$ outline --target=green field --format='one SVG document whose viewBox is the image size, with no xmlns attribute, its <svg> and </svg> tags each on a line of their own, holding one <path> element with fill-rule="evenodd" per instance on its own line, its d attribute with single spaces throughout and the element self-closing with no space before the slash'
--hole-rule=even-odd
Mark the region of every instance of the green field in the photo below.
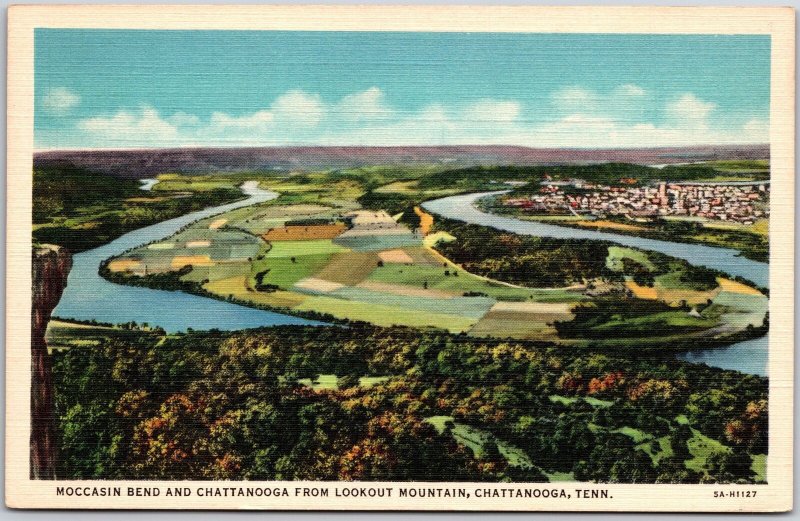
<svg viewBox="0 0 800 521">
<path fill-rule="evenodd" d="M 473 274 L 439 254 L 434 248 L 443 241 L 458 245 L 459 238 L 434 220 L 433 233 L 423 238 L 421 233 L 366 223 L 333 239 L 316 239 L 308 225 L 339 223 L 340 228 L 354 227 L 346 213 L 359 207 L 365 182 L 390 185 L 380 194 L 417 194 L 425 189 L 414 179 L 388 179 L 391 170 L 380 168 L 262 178 L 262 186 L 283 192 L 280 198 L 198 221 L 163 241 L 128 252 L 114 268 L 125 276 L 140 276 L 174 271 L 188 264 L 192 268 L 181 280 L 203 284 L 204 289 L 225 298 L 232 296 L 241 302 L 330 315 L 341 320 L 362 321 L 384 326 L 432 327 L 475 336 L 555 341 L 570 345 L 581 344 L 576 338 L 559 336 L 555 323 L 572 320 L 571 308 L 594 297 L 589 291 L 599 285 L 624 300 L 622 282 L 586 280 L 566 288 L 528 288 Z M 652 337 L 653 330 L 668 329 L 675 338 L 704 332 L 722 324 L 733 330 L 759 324 L 766 310 L 764 297 L 744 295 L 738 297 L 692 292 L 681 279 L 681 270 L 673 267 L 658 275 L 651 293 L 673 307 L 680 302 L 704 303 L 713 296 L 715 302 L 699 316 L 691 316 L 684 310 L 667 308 L 637 316 L 614 315 L 585 327 L 584 334 L 606 345 L 625 344 L 636 338 L 644 345 L 653 345 L 665 339 Z M 157 186 L 166 192 L 193 186 L 199 191 L 240 185 L 242 177 L 218 177 L 165 175 Z M 646 251 L 610 245 L 605 262 L 610 271 L 623 271 L 623 259 L 629 259 L 654 272 L 658 269 Z M 289 221 L 306 222 L 306 229 L 293 232 L 292 240 L 265 240 L 265 233 Z M 405 205 L 399 214 L 415 212 Z"/>
<path fill-rule="evenodd" d="M 651 271 L 655 271 L 657 268 L 650 260 L 645 252 L 640 250 L 635 250 L 631 248 L 616 246 L 611 246 L 608 248 L 609 254 L 606 261 L 606 267 L 615 271 L 622 271 L 623 267 L 622 262 L 622 258 L 628 258 L 640 264 Z"/>
<path fill-rule="evenodd" d="M 382 326 L 403 325 L 415 327 L 435 327 L 456 333 L 465 331 L 477 321 L 468 317 L 438 313 L 422 313 L 417 310 L 395 306 L 378 304 L 367 302 L 346 300 L 324 296 L 314 296 L 307 299 L 294 309 L 301 311 L 312 311 L 329 314 L 337 318 L 369 322 Z"/>
<path fill-rule="evenodd" d="M 251 265 L 249 282 L 251 286 L 255 287 L 255 276 L 259 273 L 269 270 L 262 280 L 262 284 L 272 284 L 278 286 L 282 289 L 289 289 L 300 280 L 310 276 L 322 269 L 328 262 L 331 255 L 327 252 L 297 256 L 293 262 L 291 256 L 267 256 L 263 259 L 254 261 Z"/>
<path fill-rule="evenodd" d="M 319 240 L 281 241 L 271 242 L 271 248 L 267 254 L 267 258 L 289 258 L 294 257 L 299 258 L 303 256 L 329 254 L 346 251 L 347 249 L 334 243 L 328 239 L 321 239 Z"/>
<path fill-rule="evenodd" d="M 535 466 L 526 453 L 517 447 L 498 439 L 489 433 L 481 429 L 453 421 L 453 416 L 432 416 L 424 420 L 436 428 L 439 433 L 444 432 L 447 423 L 453 423 L 452 434 L 456 441 L 470 449 L 476 458 L 481 458 L 484 453 L 484 446 L 491 441 L 495 443 L 500 453 L 507 461 L 509 465 L 522 468 L 530 468 Z"/>
<path fill-rule="evenodd" d="M 464 169 L 445 177 L 440 167 L 415 171 L 389 167 L 252 175 L 281 197 L 193 223 L 171 237 L 127 253 L 101 272 L 115 282 L 190 292 L 335 323 L 329 327 L 278 326 L 236 331 L 194 331 L 172 334 L 144 325 L 79 324 L 53 319 L 46 336 L 53 353 L 59 445 L 70 479 L 115 479 L 132 469 L 147 479 L 185 479 L 198 469 L 215 479 L 363 481 L 391 478 L 507 483 L 544 481 L 753 483 L 766 478 L 768 379 L 676 360 L 670 350 L 731 339 L 726 334 L 760 333 L 769 298 L 746 285 L 717 276 L 718 287 L 698 292 L 681 278 L 692 273 L 686 264 L 651 252 L 588 241 L 544 240 L 464 226 L 436 215 L 421 228 L 414 209 L 421 200 L 444 190 L 498 187 L 504 179 L 537 180 L 526 168 Z M 183 197 L 182 191 L 205 194 L 241 184 L 242 176 L 165 176 L 159 190 L 144 199 Z M 343 239 L 314 239 L 325 232 L 291 229 L 278 239 L 268 231 L 289 221 L 348 231 Z M 377 214 L 366 226 L 358 221 L 367 213 L 344 215 L 362 207 L 396 216 L 396 224 Z M 103 203 L 81 209 L 95 216 L 104 214 Z M 310 240 L 278 240 L 307 234 Z M 157 202 L 134 200 L 136 208 Z M 241 399 L 221 400 L 233 391 Z M 575 259 L 591 255 L 591 265 Z M 615 166 L 604 175 L 619 177 Z M 734 169 L 753 165 L 718 165 Z M 65 217 L 78 226 L 79 216 Z"/>
</svg>

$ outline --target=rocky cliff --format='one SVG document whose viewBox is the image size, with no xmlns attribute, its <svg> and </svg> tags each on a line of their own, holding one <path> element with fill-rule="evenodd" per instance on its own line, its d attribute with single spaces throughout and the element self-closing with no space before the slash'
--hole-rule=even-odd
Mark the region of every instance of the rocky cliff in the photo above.
<svg viewBox="0 0 800 521">
<path fill-rule="evenodd" d="M 30 473 L 32 479 L 55 479 L 56 448 L 53 401 L 52 364 L 45 340 L 45 333 L 52 311 L 56 307 L 67 284 L 67 277 L 72 265 L 72 257 L 65 249 L 47 244 L 33 247 L 32 258 L 32 306 L 31 339 L 31 402 Z"/>
</svg>

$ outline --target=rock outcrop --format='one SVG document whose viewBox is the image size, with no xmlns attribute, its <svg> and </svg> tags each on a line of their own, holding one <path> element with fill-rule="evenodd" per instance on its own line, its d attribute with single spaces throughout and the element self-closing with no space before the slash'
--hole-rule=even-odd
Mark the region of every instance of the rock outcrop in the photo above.
<svg viewBox="0 0 800 521">
<path fill-rule="evenodd" d="M 31 377 L 31 425 L 30 448 L 30 474 L 32 479 L 55 479 L 56 455 L 55 424 L 53 398 L 52 363 L 45 340 L 45 332 L 53 310 L 57 305 L 66 286 L 68 274 L 72 265 L 72 257 L 64 248 L 50 245 L 41 245 L 33 247 L 32 260 Z"/>
</svg>

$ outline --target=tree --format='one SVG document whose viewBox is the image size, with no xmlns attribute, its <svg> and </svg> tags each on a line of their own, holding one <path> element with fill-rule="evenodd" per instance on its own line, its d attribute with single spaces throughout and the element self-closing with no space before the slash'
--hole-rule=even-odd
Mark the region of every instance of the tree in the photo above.
<svg viewBox="0 0 800 521">
<path fill-rule="evenodd" d="M 701 474 L 686 468 L 684 460 L 678 457 L 670 457 L 668 458 L 662 458 L 659 462 L 656 469 L 657 472 L 656 483 L 669 483 L 673 484 L 694 483 L 698 483 L 700 479 Z"/>
<path fill-rule="evenodd" d="M 751 468 L 752 464 L 752 458 L 745 452 L 741 450 L 733 450 L 731 451 L 719 451 L 712 454 L 707 458 L 707 463 L 709 470 L 709 475 L 721 483 L 728 483 L 741 481 L 750 482 L 754 473 Z"/>
<path fill-rule="evenodd" d="M 691 429 L 688 425 L 678 424 L 672 431 L 670 435 L 670 443 L 674 454 L 674 458 L 680 461 L 684 461 L 693 457 L 690 451 L 689 452 L 688 442 L 693 436 Z"/>
<path fill-rule="evenodd" d="M 359 386 L 359 377 L 352 375 L 345 375 L 337 378 L 337 385 L 339 389 L 346 389 Z"/>
</svg>

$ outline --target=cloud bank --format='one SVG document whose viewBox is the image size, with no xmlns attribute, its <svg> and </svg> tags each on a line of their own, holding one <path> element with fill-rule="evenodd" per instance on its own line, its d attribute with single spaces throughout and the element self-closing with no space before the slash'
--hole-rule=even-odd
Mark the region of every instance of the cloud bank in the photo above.
<svg viewBox="0 0 800 521">
<path fill-rule="evenodd" d="M 484 98 L 467 103 L 432 103 L 413 109 L 391 106 L 383 89 L 374 87 L 331 101 L 304 90 L 291 90 L 249 113 L 236 115 L 218 111 L 205 116 L 180 112 L 166 114 L 148 105 L 82 119 L 75 124 L 73 139 L 84 148 L 128 148 L 145 147 L 283 145 L 298 144 L 335 145 L 404 145 L 501 144 L 537 147 L 572 147 L 591 148 L 760 143 L 768 142 L 769 126 L 765 119 L 751 118 L 734 123 L 711 101 L 703 100 L 689 92 L 667 99 L 661 99 L 637 85 L 623 84 L 603 93 L 577 86 L 567 87 L 552 92 L 548 99 L 529 104 L 521 100 Z M 54 112 L 67 111 L 81 101 L 78 96 L 64 89 L 55 89 L 44 98 L 43 105 Z"/>
</svg>

